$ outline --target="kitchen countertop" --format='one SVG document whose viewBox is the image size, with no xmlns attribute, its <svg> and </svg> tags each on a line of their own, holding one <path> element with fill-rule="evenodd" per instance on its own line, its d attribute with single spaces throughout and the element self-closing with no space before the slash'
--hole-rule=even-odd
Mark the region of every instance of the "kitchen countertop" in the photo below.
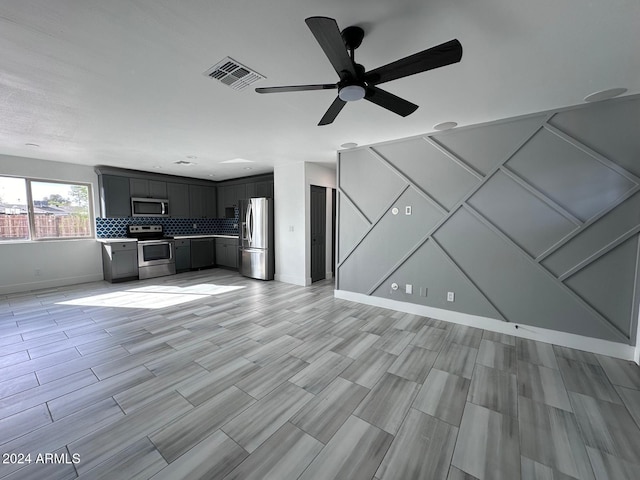
<svg viewBox="0 0 640 480">
<path fill-rule="evenodd" d="M 134 238 L 128 238 L 124 237 L 126 238 L 97 238 L 96 240 L 101 243 L 113 243 L 130 242 L 134 242 L 138 241 Z"/>
<path fill-rule="evenodd" d="M 189 239 L 210 238 L 221 238 L 234 239 L 238 239 L 238 235 L 233 235 L 213 234 L 206 234 L 202 235 L 179 235 L 172 237 L 175 239 Z"/>
<path fill-rule="evenodd" d="M 181 235 L 173 236 L 174 239 L 190 239 L 211 238 L 215 238 L 238 239 L 238 235 L 209 234 L 204 234 L 202 235 Z M 138 240 L 134 238 L 122 237 L 124 238 L 99 238 L 95 239 L 99 242 L 104 243 L 134 242 Z"/>
</svg>

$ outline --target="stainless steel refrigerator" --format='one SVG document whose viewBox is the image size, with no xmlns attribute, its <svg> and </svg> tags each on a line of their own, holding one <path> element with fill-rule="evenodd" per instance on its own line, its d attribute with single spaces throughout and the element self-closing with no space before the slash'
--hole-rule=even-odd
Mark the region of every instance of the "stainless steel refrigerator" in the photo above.
<svg viewBox="0 0 640 480">
<path fill-rule="evenodd" d="M 239 240 L 239 270 L 242 275 L 253 278 L 271 281 L 274 277 L 275 264 L 274 259 L 274 223 L 273 198 L 251 198 L 239 201 L 239 218 L 241 226 Z"/>
</svg>

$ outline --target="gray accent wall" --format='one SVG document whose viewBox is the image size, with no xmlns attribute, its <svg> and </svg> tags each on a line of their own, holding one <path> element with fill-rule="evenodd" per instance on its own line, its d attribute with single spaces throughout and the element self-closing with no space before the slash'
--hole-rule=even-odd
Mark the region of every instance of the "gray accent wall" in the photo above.
<svg viewBox="0 0 640 480">
<path fill-rule="evenodd" d="M 640 96 L 632 96 L 603 102 L 378 144 L 338 153 L 338 216 L 337 289 L 342 290 L 629 344 L 635 344 L 637 310 L 640 219 Z M 455 292 L 455 302 L 446 302 L 449 291 Z M 413 285 L 413 294 L 406 293 L 405 284 Z"/>
</svg>

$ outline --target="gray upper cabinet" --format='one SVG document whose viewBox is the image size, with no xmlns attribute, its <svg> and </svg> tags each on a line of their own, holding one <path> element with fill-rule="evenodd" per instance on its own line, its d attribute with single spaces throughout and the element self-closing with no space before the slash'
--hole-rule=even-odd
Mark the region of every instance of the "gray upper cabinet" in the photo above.
<svg viewBox="0 0 640 480">
<path fill-rule="evenodd" d="M 254 177 L 254 182 L 242 183 L 240 179 L 219 183 L 196 179 L 181 178 L 143 172 L 125 170 L 109 167 L 96 167 L 100 189 L 101 213 L 102 217 L 131 217 L 131 197 L 169 199 L 169 216 L 173 218 L 191 218 L 195 219 L 235 218 L 235 208 L 240 200 L 252 197 L 273 197 L 274 182 L 269 175 Z"/>
<path fill-rule="evenodd" d="M 149 180 L 149 196 L 152 198 L 159 198 L 163 199 L 167 198 L 167 183 L 162 181 L 157 181 Z"/>
<path fill-rule="evenodd" d="M 169 212 L 171 217 L 176 218 L 190 218 L 189 189 L 189 185 L 185 184 L 168 182 L 166 185 L 167 195 L 169 202 Z"/>
<path fill-rule="evenodd" d="M 163 199 L 167 198 L 167 182 L 136 178 L 130 178 L 130 196 L 135 197 L 139 197 L 158 198 Z"/>
<path fill-rule="evenodd" d="M 256 197 L 274 197 L 274 181 L 267 181 L 265 182 L 255 182 L 256 190 Z"/>
<path fill-rule="evenodd" d="M 252 182 L 245 184 L 245 192 L 246 198 L 250 198 L 257 197 L 256 188 L 256 182 Z"/>
<path fill-rule="evenodd" d="M 100 193 L 101 199 L 102 215 L 105 217 L 131 217 L 130 188 L 129 178 L 113 175 L 100 175 L 101 190 Z"/>
<path fill-rule="evenodd" d="M 238 185 L 226 185 L 218 187 L 218 209 L 217 216 L 220 218 L 227 218 L 226 209 L 233 208 L 238 206 L 238 201 L 242 199 L 247 198 L 245 184 Z"/>
<path fill-rule="evenodd" d="M 216 201 L 216 188 L 212 187 L 196 185 L 189 185 L 189 193 L 190 215 L 191 218 L 217 218 Z"/>
<path fill-rule="evenodd" d="M 259 181 L 257 182 L 246 183 L 246 198 L 259 197 L 273 197 L 274 193 L 274 181 Z"/>
</svg>

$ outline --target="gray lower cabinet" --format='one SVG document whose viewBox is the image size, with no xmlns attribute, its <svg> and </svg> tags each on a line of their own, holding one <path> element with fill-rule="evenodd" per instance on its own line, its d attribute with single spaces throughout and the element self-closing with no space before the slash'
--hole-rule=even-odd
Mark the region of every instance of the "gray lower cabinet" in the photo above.
<svg viewBox="0 0 640 480">
<path fill-rule="evenodd" d="M 204 239 L 191 239 L 190 242 L 191 268 L 194 269 L 210 267 L 215 266 L 215 257 L 214 238 L 206 238 Z"/>
<path fill-rule="evenodd" d="M 106 243 L 102 245 L 103 272 L 105 281 L 116 282 L 134 279 L 138 279 L 138 265 L 137 242 L 120 242 Z"/>
<path fill-rule="evenodd" d="M 191 239 L 176 239 L 175 242 L 175 260 L 176 272 L 180 272 L 187 271 L 191 269 Z"/>
<path fill-rule="evenodd" d="M 235 269 L 238 268 L 238 241 L 235 239 L 217 238 L 215 250 L 216 254 L 216 265 Z"/>
</svg>

